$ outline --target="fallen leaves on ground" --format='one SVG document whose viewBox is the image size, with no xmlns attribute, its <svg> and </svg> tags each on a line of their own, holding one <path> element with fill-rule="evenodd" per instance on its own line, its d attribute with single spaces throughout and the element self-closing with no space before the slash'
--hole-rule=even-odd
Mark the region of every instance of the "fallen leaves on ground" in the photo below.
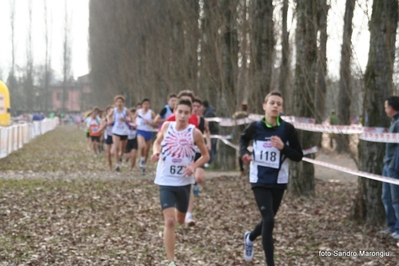
<svg viewBox="0 0 399 266">
<path fill-rule="evenodd" d="M 0 160 L 3 180 L 0 184 L 0 265 L 166 265 L 162 238 L 163 230 L 163 219 L 159 204 L 158 190 L 149 173 L 144 179 L 138 171 L 131 172 L 113 173 L 103 170 L 105 158 L 94 159 L 86 149 L 82 132 L 68 127 L 59 127 L 54 131 L 38 138 L 24 147 L 23 152 L 19 151 L 6 158 L 9 166 L 4 165 L 5 160 Z M 296 198 L 286 193 L 276 219 L 274 232 L 276 265 L 397 265 L 398 250 L 393 239 L 378 232 L 381 228 L 355 224 L 348 218 L 356 189 L 353 184 L 333 183 L 316 180 L 316 198 Z M 264 265 L 264 257 L 260 238 L 256 240 L 254 260 L 250 263 L 243 261 L 243 234 L 259 222 L 260 216 L 247 180 L 229 175 L 225 179 L 209 178 L 196 199 L 194 214 L 198 224 L 194 227 L 176 226 L 176 251 L 177 265 Z M 382 256 L 362 256 L 362 251 L 383 252 Z M 47 141 L 63 139 L 69 145 L 57 145 Z M 51 170 L 45 168 L 46 161 L 51 159 L 55 168 Z M 34 152 L 38 144 L 42 152 Z M 93 171 L 86 167 L 92 164 Z M 31 157 L 29 163 L 23 160 Z"/>
</svg>

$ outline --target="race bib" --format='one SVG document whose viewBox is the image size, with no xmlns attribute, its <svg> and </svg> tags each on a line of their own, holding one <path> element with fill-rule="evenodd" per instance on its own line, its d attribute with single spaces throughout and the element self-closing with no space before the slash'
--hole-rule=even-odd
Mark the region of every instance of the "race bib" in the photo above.
<svg viewBox="0 0 399 266">
<path fill-rule="evenodd" d="M 254 143 L 254 156 L 253 161 L 259 165 L 261 166 L 273 168 L 278 169 L 280 166 L 280 157 L 281 151 L 276 148 L 272 146 L 270 141 L 256 141 L 256 143 Z"/>
<path fill-rule="evenodd" d="M 187 164 L 186 160 L 185 160 L 178 158 L 169 158 L 165 160 L 165 165 L 164 172 L 165 170 L 165 175 L 175 177 L 181 177 L 185 176 L 183 174 L 185 167 Z"/>
<path fill-rule="evenodd" d="M 117 130 L 121 131 L 125 130 L 125 124 L 123 123 L 119 123 L 117 126 Z"/>
</svg>

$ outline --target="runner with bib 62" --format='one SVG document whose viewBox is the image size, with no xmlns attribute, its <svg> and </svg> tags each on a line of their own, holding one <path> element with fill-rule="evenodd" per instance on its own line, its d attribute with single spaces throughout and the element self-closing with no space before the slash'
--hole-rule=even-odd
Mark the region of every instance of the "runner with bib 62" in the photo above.
<svg viewBox="0 0 399 266">
<path fill-rule="evenodd" d="M 196 169 L 206 163 L 209 159 L 208 151 L 204 141 L 202 133 L 192 125 L 188 124 L 188 120 L 191 115 L 192 108 L 192 104 L 190 100 L 180 99 L 176 107 L 175 112 L 176 122 L 164 122 L 153 146 L 153 154 L 151 158 L 152 162 L 158 162 L 156 176 L 154 183 L 159 186 L 160 197 L 160 201 L 164 219 L 164 245 L 166 250 L 167 258 L 170 263 L 169 265 L 174 265 L 175 233 L 174 228 L 176 221 L 181 225 L 185 223 L 185 218 L 189 203 L 191 186 L 194 182 L 194 174 Z M 196 150 L 195 145 L 199 148 L 201 155 L 199 159 L 194 162 Z"/>
</svg>

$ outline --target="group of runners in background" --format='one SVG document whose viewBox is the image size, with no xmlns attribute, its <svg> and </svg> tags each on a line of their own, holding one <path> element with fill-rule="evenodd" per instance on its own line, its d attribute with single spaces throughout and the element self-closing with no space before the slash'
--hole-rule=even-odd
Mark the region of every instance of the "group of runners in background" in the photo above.
<svg viewBox="0 0 399 266">
<path fill-rule="evenodd" d="M 151 145 L 153 140 L 153 134 L 160 130 L 163 123 L 169 119 L 174 120 L 173 114 L 178 97 L 188 97 L 193 104 L 193 118 L 190 118 L 190 123 L 201 129 L 207 141 L 207 146 L 210 151 L 210 136 L 208 124 L 202 116 L 202 101 L 198 98 L 189 90 L 184 90 L 179 95 L 169 94 L 167 103 L 157 115 L 150 107 L 150 99 L 144 99 L 134 107 L 128 108 L 125 105 L 125 100 L 123 96 L 119 95 L 115 96 L 113 105 L 107 106 L 105 110 L 100 110 L 97 106 L 88 112 L 84 121 L 86 127 L 85 131 L 87 139 L 88 149 L 93 151 L 93 156 L 97 157 L 102 151 L 106 152 L 109 171 L 121 171 L 121 165 L 123 161 L 130 162 L 130 170 L 133 170 L 136 164 L 138 150 L 140 157 L 138 163 L 139 167 L 144 175 Z M 112 156 L 115 160 L 115 164 L 113 164 Z"/>
</svg>

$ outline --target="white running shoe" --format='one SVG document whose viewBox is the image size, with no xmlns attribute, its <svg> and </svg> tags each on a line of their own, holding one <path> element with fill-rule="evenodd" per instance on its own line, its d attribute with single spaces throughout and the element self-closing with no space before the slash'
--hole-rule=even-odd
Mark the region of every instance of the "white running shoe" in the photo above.
<svg viewBox="0 0 399 266">
<path fill-rule="evenodd" d="M 195 220 L 190 216 L 189 216 L 185 218 L 185 224 L 190 227 L 195 226 L 196 224 Z"/>
<path fill-rule="evenodd" d="M 253 258 L 253 246 L 254 244 L 249 239 L 250 232 L 249 231 L 244 234 L 244 257 L 245 261 L 251 261 Z"/>
<path fill-rule="evenodd" d="M 379 233 L 385 234 L 389 234 L 390 235 L 394 233 L 394 229 L 388 228 L 384 230 L 379 231 L 381 232 Z"/>
<path fill-rule="evenodd" d="M 391 237 L 395 239 L 399 239 L 399 233 L 395 232 L 391 234 Z"/>
<path fill-rule="evenodd" d="M 145 166 L 142 160 L 140 158 L 139 163 L 139 168 L 144 168 Z"/>
</svg>

